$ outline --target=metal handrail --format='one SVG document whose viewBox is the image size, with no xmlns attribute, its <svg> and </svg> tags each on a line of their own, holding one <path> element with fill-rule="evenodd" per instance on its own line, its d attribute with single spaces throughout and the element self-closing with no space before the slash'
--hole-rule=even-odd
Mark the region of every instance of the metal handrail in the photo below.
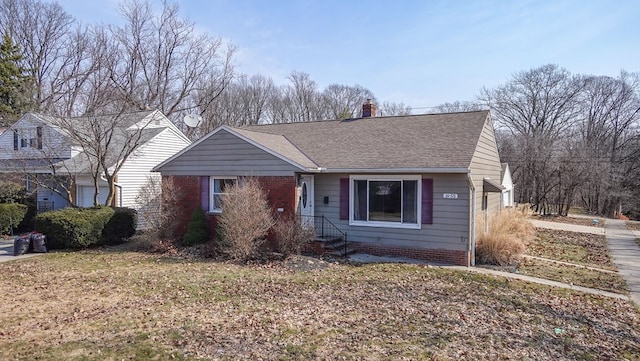
<svg viewBox="0 0 640 361">
<path fill-rule="evenodd" d="M 319 216 L 313 216 L 299 215 L 302 225 L 310 223 L 312 219 L 313 221 L 314 228 L 317 236 L 321 238 L 342 238 L 344 241 L 344 255 L 347 251 L 347 233 L 341 230 L 333 223 L 323 215 Z"/>
</svg>

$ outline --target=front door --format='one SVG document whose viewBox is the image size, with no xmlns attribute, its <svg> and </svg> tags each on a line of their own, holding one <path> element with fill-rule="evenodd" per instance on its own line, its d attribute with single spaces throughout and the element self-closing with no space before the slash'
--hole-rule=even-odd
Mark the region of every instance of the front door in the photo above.
<svg viewBox="0 0 640 361">
<path fill-rule="evenodd" d="M 300 202 L 299 200 L 300 208 L 300 212 L 301 218 L 303 225 L 312 227 L 314 224 L 314 175 L 301 175 Z"/>
</svg>

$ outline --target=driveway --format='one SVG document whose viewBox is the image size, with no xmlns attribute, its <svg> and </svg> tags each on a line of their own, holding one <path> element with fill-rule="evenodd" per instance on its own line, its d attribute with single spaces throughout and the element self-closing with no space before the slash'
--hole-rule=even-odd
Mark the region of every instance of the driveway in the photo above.
<svg viewBox="0 0 640 361">
<path fill-rule="evenodd" d="M 33 257 L 39 255 L 39 253 L 34 253 L 26 254 L 18 256 L 13 256 L 13 239 L 0 238 L 0 263 L 27 258 Z"/>
</svg>

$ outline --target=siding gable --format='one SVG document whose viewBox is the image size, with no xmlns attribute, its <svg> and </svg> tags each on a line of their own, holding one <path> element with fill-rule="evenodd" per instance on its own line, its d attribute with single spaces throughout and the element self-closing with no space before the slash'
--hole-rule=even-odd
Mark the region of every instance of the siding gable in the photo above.
<svg viewBox="0 0 640 361">
<path fill-rule="evenodd" d="M 223 129 L 221 129 L 195 145 L 159 167 L 163 175 L 231 176 L 282 176 L 293 175 L 298 168 L 255 146 Z"/>
<path fill-rule="evenodd" d="M 487 117 L 474 152 L 470 167 L 471 171 L 471 175 L 476 191 L 476 211 L 482 211 L 483 187 L 483 179 L 487 178 L 497 183 L 500 183 L 501 167 L 500 158 L 498 152 L 493 123 L 490 117 Z M 488 198 L 488 210 L 497 211 L 500 205 L 500 195 L 496 193 L 489 193 Z"/>
</svg>

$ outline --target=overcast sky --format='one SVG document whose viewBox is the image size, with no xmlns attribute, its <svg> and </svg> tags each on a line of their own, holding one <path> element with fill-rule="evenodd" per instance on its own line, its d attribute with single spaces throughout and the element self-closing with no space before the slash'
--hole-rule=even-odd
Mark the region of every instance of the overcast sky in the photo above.
<svg viewBox="0 0 640 361">
<path fill-rule="evenodd" d="M 418 109 L 458 100 L 472 100 L 483 86 L 490 88 L 508 81 L 514 73 L 550 63 L 558 64 L 573 73 L 616 76 L 623 69 L 635 72 L 640 71 L 640 1 L 561 1 L 458 1 L 454 0 L 428 1 L 270 0 L 179 0 L 181 14 L 193 20 L 199 29 L 231 41 L 239 50 L 236 59 L 237 68 L 241 73 L 269 75 L 277 84 L 284 84 L 288 74 L 295 70 L 308 73 L 322 88 L 333 83 L 348 85 L 359 84 L 371 90 L 380 101 L 404 102 Z M 72 15 L 84 23 L 115 23 L 119 21 L 117 10 L 118 1 L 59 0 L 60 4 Z"/>
</svg>

